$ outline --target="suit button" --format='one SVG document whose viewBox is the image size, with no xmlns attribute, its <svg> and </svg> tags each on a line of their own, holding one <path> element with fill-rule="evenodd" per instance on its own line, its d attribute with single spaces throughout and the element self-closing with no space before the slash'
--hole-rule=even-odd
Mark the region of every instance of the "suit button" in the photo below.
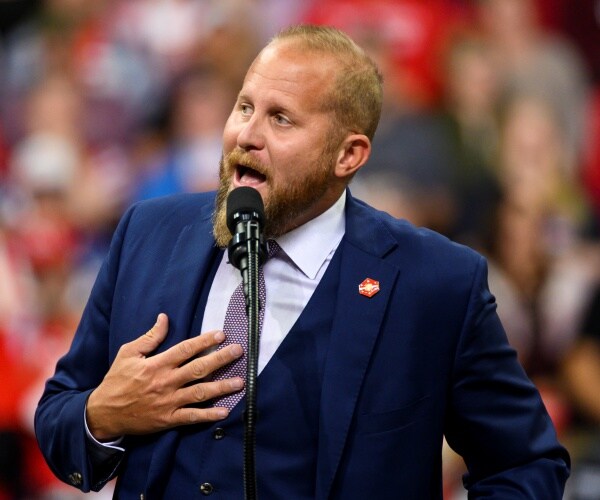
<svg viewBox="0 0 600 500">
<path fill-rule="evenodd" d="M 70 483 L 74 486 L 80 486 L 82 483 L 83 479 L 81 473 L 77 472 L 76 472 L 69 474 L 68 478 Z"/>
<path fill-rule="evenodd" d="M 224 438 L 226 434 L 224 429 L 219 427 L 213 431 L 213 438 L 216 440 L 220 440 Z"/>
<path fill-rule="evenodd" d="M 200 490 L 202 494 L 207 495 L 211 495 L 214 490 L 214 489 L 211 483 L 205 482 L 200 486 Z"/>
</svg>

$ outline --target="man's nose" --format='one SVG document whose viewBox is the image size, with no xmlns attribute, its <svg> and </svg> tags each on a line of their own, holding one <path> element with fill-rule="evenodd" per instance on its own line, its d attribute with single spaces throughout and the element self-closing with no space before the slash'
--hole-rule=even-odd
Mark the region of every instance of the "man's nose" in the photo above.
<svg viewBox="0 0 600 500">
<path fill-rule="evenodd" d="M 263 149 L 265 144 L 264 133 L 262 120 L 255 113 L 250 119 L 243 124 L 237 138 L 237 146 L 246 151 L 251 150 L 258 150 Z"/>
</svg>

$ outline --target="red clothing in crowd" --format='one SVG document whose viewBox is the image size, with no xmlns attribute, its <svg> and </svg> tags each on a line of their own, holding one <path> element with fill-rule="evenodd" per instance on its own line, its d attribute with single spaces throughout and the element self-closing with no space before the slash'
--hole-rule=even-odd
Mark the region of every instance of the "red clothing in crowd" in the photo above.
<svg viewBox="0 0 600 500">
<path fill-rule="evenodd" d="M 409 85 L 409 97 L 417 104 L 432 105 L 440 96 L 440 59 L 444 45 L 453 28 L 459 25 L 461 21 L 467 18 L 468 10 L 464 2 L 448 0 L 324 0 L 314 4 L 308 13 L 306 21 L 311 23 L 331 25 L 344 30 L 360 42 L 376 37 L 386 45 L 399 71 L 404 72 L 404 77 Z"/>
</svg>

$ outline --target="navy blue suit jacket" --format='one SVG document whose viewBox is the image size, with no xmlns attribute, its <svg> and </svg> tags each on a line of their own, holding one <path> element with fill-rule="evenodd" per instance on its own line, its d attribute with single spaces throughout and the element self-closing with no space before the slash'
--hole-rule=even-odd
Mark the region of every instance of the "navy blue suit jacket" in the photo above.
<svg viewBox="0 0 600 500">
<path fill-rule="evenodd" d="M 322 306 L 334 308 L 320 399 L 315 498 L 441 498 L 441 449 L 443 437 L 465 459 L 469 472 L 464 481 L 472 497 L 560 499 L 569 468 L 569 456 L 556 440 L 555 432 L 538 393 L 518 363 L 497 316 L 495 302 L 487 286 L 486 262 L 481 256 L 430 231 L 413 227 L 348 196 L 346 211 L 346 233 L 337 251 L 342 253 L 338 294 Z M 148 486 L 168 479 L 161 476 L 161 467 L 139 467 L 114 455 L 103 461 L 89 453 L 83 419 L 86 397 L 100 383 L 122 344 L 133 340 L 152 326 L 159 311 L 170 317 L 170 331 L 161 351 L 198 332 L 191 331 L 199 324 L 197 306 L 200 290 L 216 254 L 210 226 L 215 194 L 208 193 L 161 198 L 134 205 L 118 224 L 108 256 L 99 274 L 69 352 L 59 361 L 55 375 L 49 380 L 36 414 L 36 432 L 43 454 L 58 477 L 86 491 L 99 488 L 125 466 L 129 476 Z M 134 441 L 144 456 L 160 456 L 171 444 L 167 436 L 145 436 Z M 358 285 L 367 277 L 380 281 L 380 291 L 370 299 L 358 293 Z M 286 425 L 293 432 L 293 420 Z"/>
</svg>

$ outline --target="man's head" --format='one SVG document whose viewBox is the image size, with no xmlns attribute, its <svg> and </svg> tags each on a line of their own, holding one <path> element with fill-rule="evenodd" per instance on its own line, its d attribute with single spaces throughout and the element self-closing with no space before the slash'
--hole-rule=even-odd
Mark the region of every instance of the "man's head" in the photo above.
<svg viewBox="0 0 600 500">
<path fill-rule="evenodd" d="M 278 35 L 262 50 L 249 69 L 223 134 L 223 148 L 214 232 L 218 245 L 225 246 L 231 237 L 225 225 L 225 200 L 230 190 L 243 185 L 254 187 L 261 193 L 265 204 L 267 237 L 276 237 L 310 220 L 326 210 L 338 199 L 347 184 L 368 159 L 372 139 L 379 119 L 382 98 L 381 77 L 374 63 L 344 34 L 329 27 L 299 26 L 286 29 Z"/>
<path fill-rule="evenodd" d="M 364 134 L 372 141 L 379 121 L 382 103 L 382 78 L 379 70 L 370 57 L 345 34 L 333 28 L 308 25 L 299 25 L 287 28 L 274 37 L 271 43 L 288 42 L 303 52 L 330 55 L 338 67 L 330 69 L 331 85 L 323 95 L 323 106 L 334 113 L 338 128 Z"/>
</svg>

